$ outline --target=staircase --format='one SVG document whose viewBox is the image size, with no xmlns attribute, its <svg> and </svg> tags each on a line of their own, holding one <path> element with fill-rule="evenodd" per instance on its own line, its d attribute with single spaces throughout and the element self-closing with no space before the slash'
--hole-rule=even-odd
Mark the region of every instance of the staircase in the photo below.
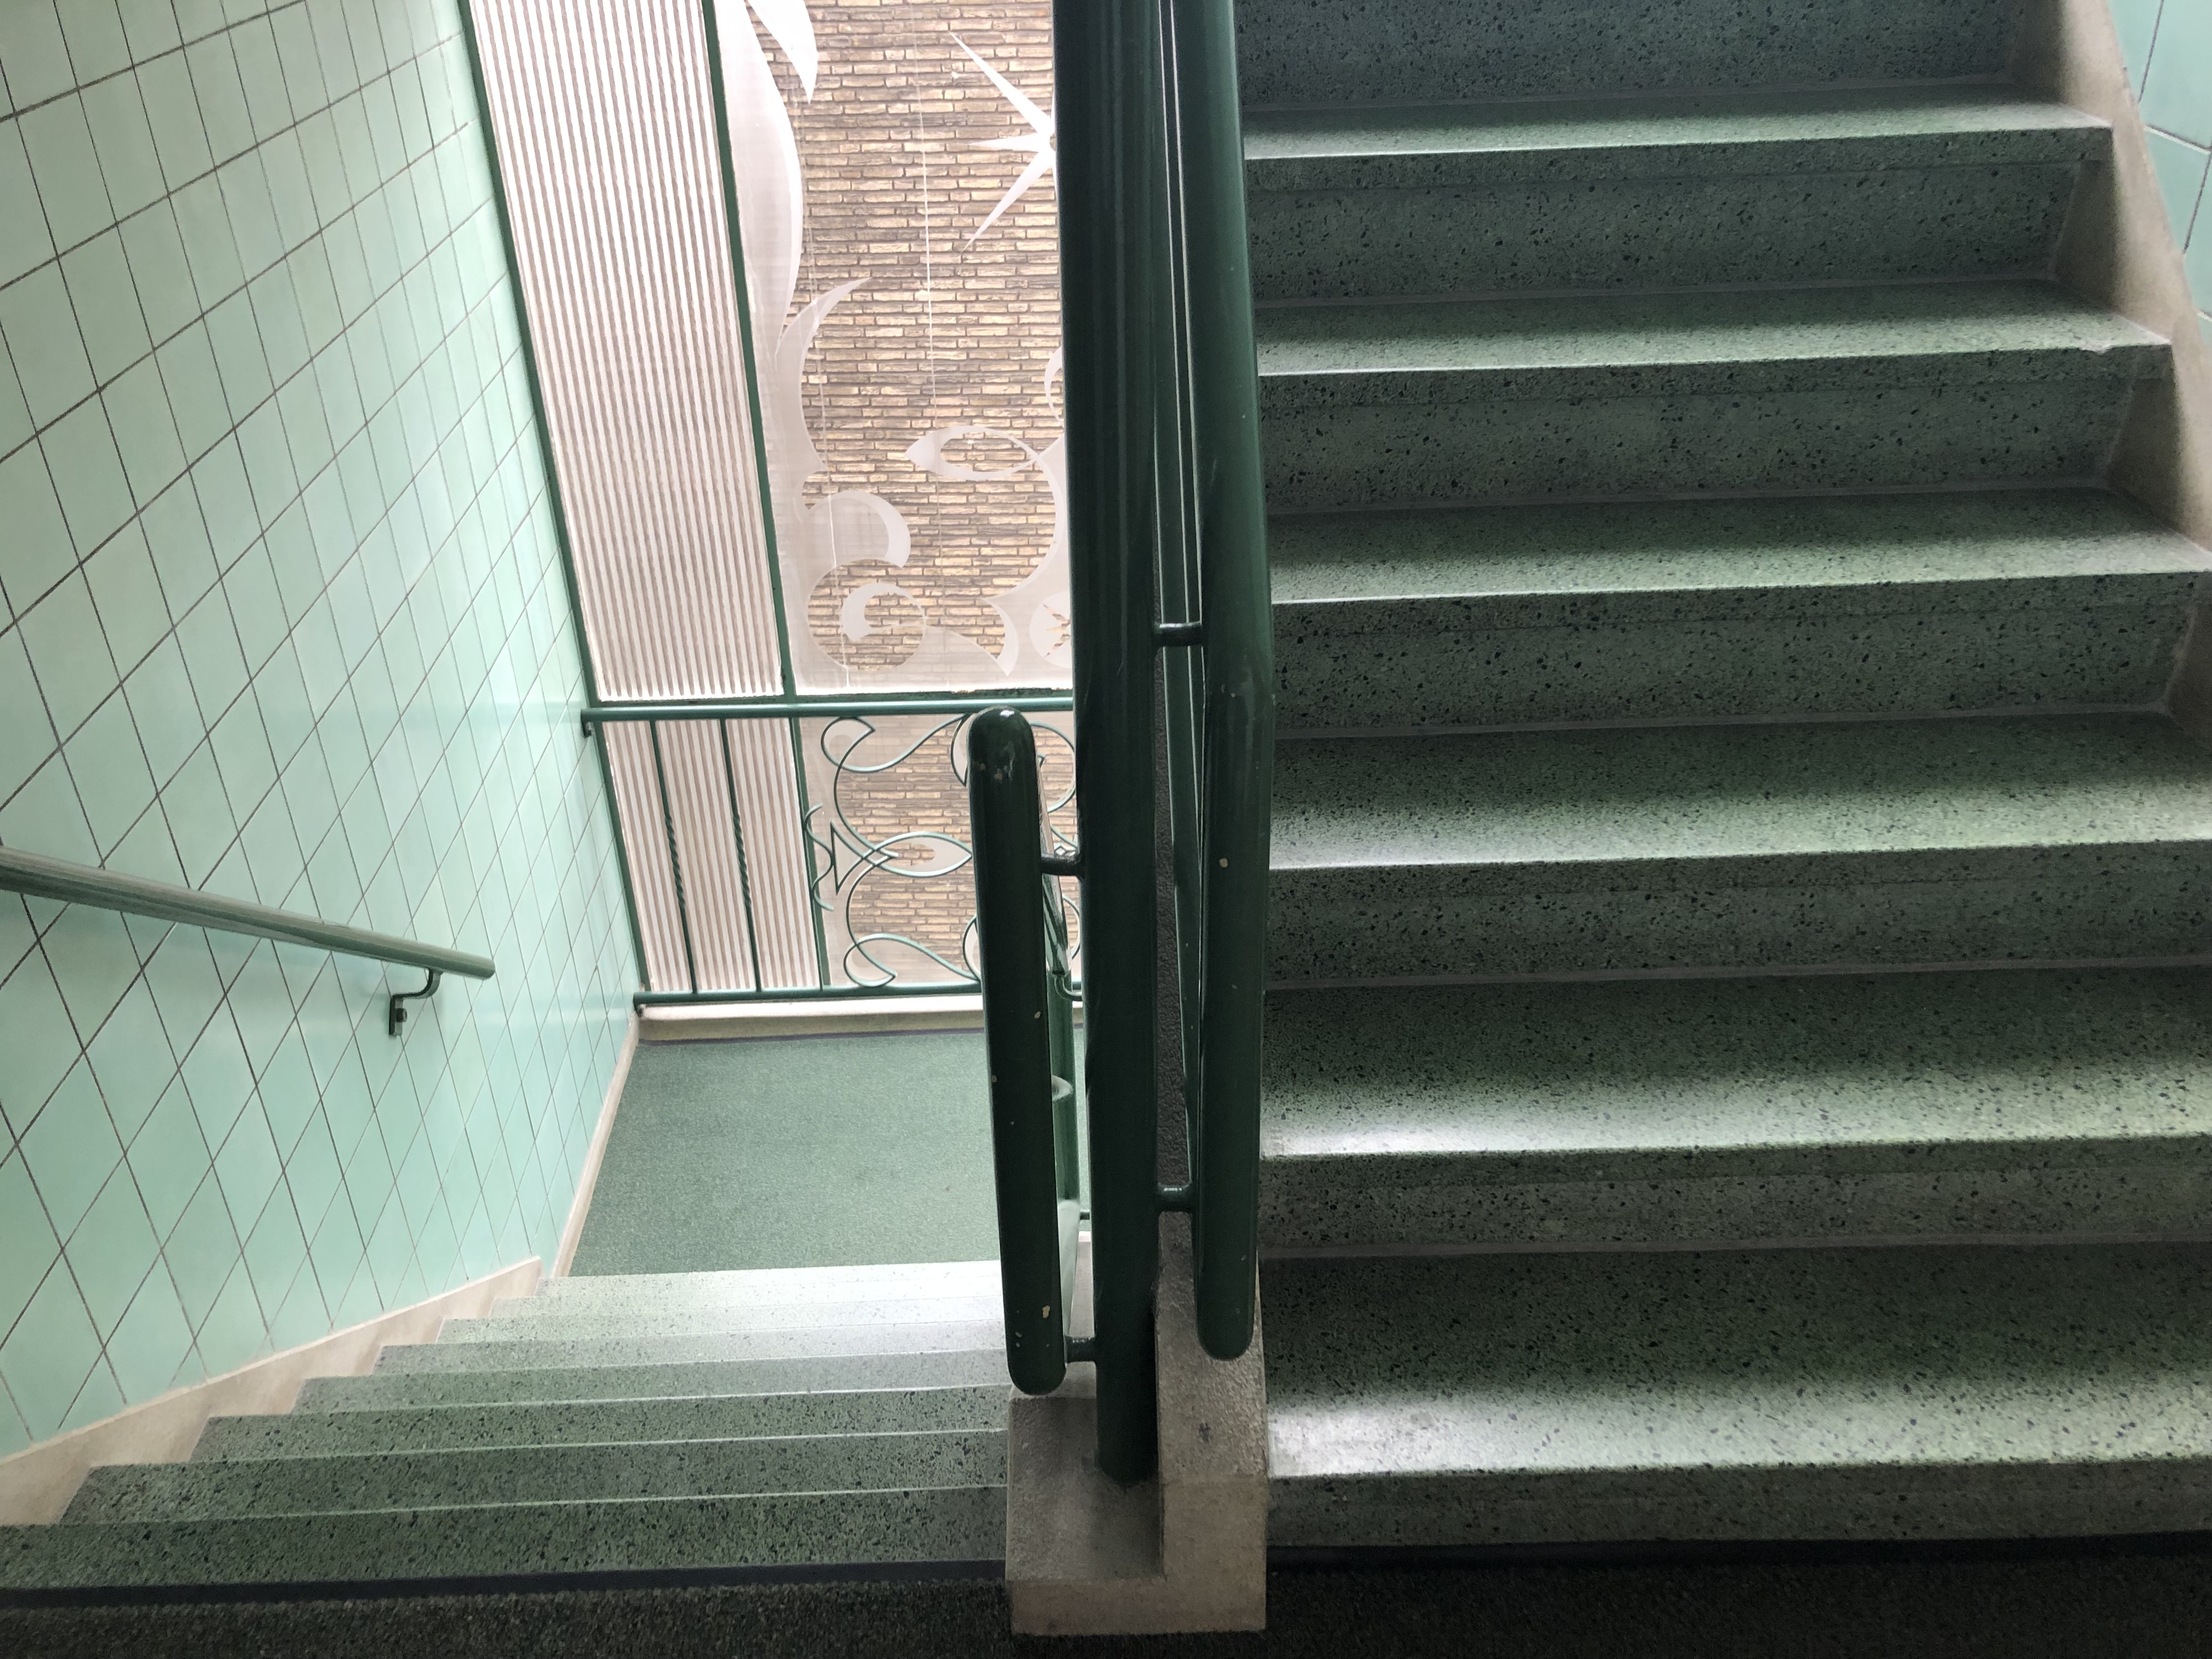
<svg viewBox="0 0 2212 1659">
<path fill-rule="evenodd" d="M 994 1564 L 1004 1557 L 1006 1382 L 995 1262 L 564 1279 L 481 1320 L 449 1321 L 434 1344 L 386 1348 L 372 1375 L 310 1382 L 290 1415 L 213 1420 L 186 1463 L 95 1468 L 58 1525 L 0 1528 L 0 1590 L 59 1591 L 203 1585 L 365 1585 L 842 1563 Z"/>
<path fill-rule="evenodd" d="M 1279 681 L 1261 1216 L 1275 1545 L 1301 1548 L 1674 1540 L 1891 1539 L 2147 1533 L 2212 1525 L 2212 757 L 2165 713 L 2166 688 L 2212 558 L 2103 486 L 2132 398 L 2169 370 L 2166 343 L 2050 280 L 2077 175 L 2107 152 L 2103 124 L 2006 83 L 2011 4 L 1470 3 L 1254 0 L 1239 12 Z"/>
</svg>

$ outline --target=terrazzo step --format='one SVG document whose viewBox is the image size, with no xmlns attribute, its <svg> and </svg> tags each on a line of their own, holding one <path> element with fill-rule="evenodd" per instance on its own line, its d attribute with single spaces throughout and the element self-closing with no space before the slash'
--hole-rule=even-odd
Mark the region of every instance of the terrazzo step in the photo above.
<svg viewBox="0 0 2212 1659">
<path fill-rule="evenodd" d="M 2148 706 L 2161 698 L 2191 604 L 2204 596 L 2212 555 L 2100 489 L 1996 491 L 1586 504 L 1283 516 L 1270 523 L 1279 726 L 1284 730 L 2016 708 L 2086 703 Z"/>
<path fill-rule="evenodd" d="M 1008 1386 L 999 1384 L 811 1394 L 629 1399 L 566 1402 L 312 1411 L 284 1416 L 246 1416 L 211 1419 L 191 1451 L 193 1463 L 384 1453 L 821 1436 L 908 1434 L 928 1431 L 1003 1431 L 1007 1417 Z"/>
<path fill-rule="evenodd" d="M 988 1297 L 844 1303 L 655 1308 L 620 1311 L 590 1304 L 588 1311 L 569 1311 L 570 1305 L 501 1309 L 489 1317 L 447 1320 L 436 1337 L 441 1343 L 495 1340 L 554 1340 L 637 1336 L 776 1334 L 873 1326 L 896 1328 L 988 1323 L 1003 1319 L 1002 1297 Z"/>
<path fill-rule="evenodd" d="M 872 1325 L 659 1336 L 633 1334 L 458 1340 L 388 1346 L 376 1363 L 379 1373 L 418 1374 L 430 1371 L 538 1370 L 889 1357 L 972 1351 L 1004 1341 L 1000 1322 L 979 1321 L 930 1324 Z"/>
<path fill-rule="evenodd" d="M 550 1358 L 507 1369 L 380 1370 L 366 1376 L 312 1379 L 303 1386 L 295 1414 L 437 1407 L 628 1401 L 649 1401 L 683 1397 L 777 1396 L 797 1394 L 844 1394 L 863 1390 L 1007 1385 L 1003 1345 L 939 1352 L 902 1352 L 805 1359 L 704 1360 L 630 1364 L 573 1364 Z M 468 1356 L 483 1352 L 465 1348 L 429 1351 Z"/>
<path fill-rule="evenodd" d="M 919 1490 L 473 1505 L 320 1516 L 307 1525 L 296 1516 L 0 1528 L 0 1589 L 138 1588 L 237 1584 L 367 1584 L 491 1577 L 543 1577 L 587 1572 L 907 1562 L 989 1564 L 1004 1559 L 1005 1491 L 979 1486 Z"/>
<path fill-rule="evenodd" d="M 1449 295 L 1504 290 L 2047 274 L 2080 165 L 2108 154 L 2109 127 L 2096 118 L 2006 86 L 1932 86 L 1252 111 L 1243 125 L 1255 297 L 1260 301 Z"/>
<path fill-rule="evenodd" d="M 1006 1474 L 1004 1425 L 994 1430 L 584 1444 L 325 1455 L 235 1462 L 191 1462 L 100 1468 L 91 1471 L 64 1516 L 64 1524 L 339 1514 L 477 1504 L 699 1498 L 799 1492 L 858 1492 L 1004 1486 Z"/>
<path fill-rule="evenodd" d="M 2165 341 L 2042 281 L 1974 282 L 1262 307 L 1255 313 L 1267 497 L 1271 512 L 1614 495 L 1871 489 L 2015 481 L 2081 482 L 2101 478 L 2132 389 L 2169 368 Z"/>
<path fill-rule="evenodd" d="M 1729 968 L 2204 958 L 2212 939 L 2212 759 L 2160 714 L 2113 714 L 1625 727 L 1284 743 L 1278 750 L 1273 799 L 1269 973 L 1277 984 Z"/>
<path fill-rule="evenodd" d="M 969 1262 L 726 1271 L 663 1274 L 571 1276 L 547 1280 L 534 1297 L 512 1300 L 549 1313 L 693 1307 L 819 1305 L 856 1301 L 988 1297 L 998 1292 L 1000 1267 L 994 1260 Z M 508 1311 L 504 1297 L 495 1310 Z"/>
<path fill-rule="evenodd" d="M 2204 1041 L 2212 970 L 2204 968 L 1613 981 L 1278 993 L 1268 1003 L 1261 1151 L 1261 1241 L 1276 1250 L 1379 1245 L 1693 1241 L 2067 1233 L 2168 1233 L 2203 1229 L 2212 1214 L 2212 1052 Z"/>
<path fill-rule="evenodd" d="M 1994 79 L 2004 74 L 2017 16 L 2010 0 L 1966 0 L 1943 6 L 1899 5 L 1869 0 L 1659 0 L 1631 7 L 1601 0 L 1559 0 L 1537 7 L 1507 0 L 1368 0 L 1355 8 L 1336 0 L 1239 0 L 1236 7 L 1239 86 L 1248 106 L 1433 101 L 1681 88 L 1819 86 L 1826 82 Z"/>
<path fill-rule="evenodd" d="M 1273 1262 L 1264 1266 L 1273 1544 L 1294 1547 L 1461 1545 L 1601 1540 L 1960 1538 L 2152 1533 L 2212 1528 L 2212 1252 L 2201 1244 L 1702 1252 L 1578 1252 Z"/>
</svg>

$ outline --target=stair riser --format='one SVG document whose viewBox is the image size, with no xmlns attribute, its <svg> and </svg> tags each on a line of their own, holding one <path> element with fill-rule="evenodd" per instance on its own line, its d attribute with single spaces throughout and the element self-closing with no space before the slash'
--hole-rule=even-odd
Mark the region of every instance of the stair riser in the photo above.
<svg viewBox="0 0 2212 1659">
<path fill-rule="evenodd" d="M 2014 1144 L 1982 1149 L 1980 1168 L 1832 1172 L 1795 1167 L 1821 1161 L 1819 1155 L 1741 1156 L 1712 1163 L 1771 1166 L 1749 1174 L 1705 1174 L 1692 1156 L 1589 1157 L 1584 1180 L 1513 1179 L 1497 1160 L 1313 1158 L 1263 1164 L 1260 1237 L 1267 1247 L 1294 1249 L 1352 1246 L 1646 1242 L 1967 1236 L 1979 1233 L 2155 1235 L 2203 1231 L 2212 1214 L 2212 1144 L 2199 1141 L 2164 1148 L 2139 1142 L 2102 1150 L 2072 1142 Z M 2162 1153 L 2166 1162 L 2153 1167 L 2140 1161 Z"/>
<path fill-rule="evenodd" d="M 890 1561 L 981 1562 L 1004 1559 L 1005 1492 L 1000 1487 L 907 1492 L 800 1494 L 403 1511 L 321 1517 L 310 1526 L 291 1517 L 0 1529 L 0 1587 L 191 1586 L 219 1583 L 358 1583 L 459 1577 Z"/>
<path fill-rule="evenodd" d="M 943 1354 L 921 1353 L 807 1360 L 729 1362 L 417 1372 L 380 1371 L 364 1376 L 310 1380 L 295 1409 L 302 1413 L 442 1406 L 573 1402 L 711 1395 L 746 1396 L 919 1387 L 1006 1385 L 1007 1380 L 1002 1348 Z"/>
<path fill-rule="evenodd" d="M 237 1462 L 286 1457 L 514 1447 L 721 1439 L 734 1437 L 1004 1429 L 1008 1391 L 1002 1387 L 830 1395 L 623 1401 L 568 1405 L 448 1407 L 410 1410 L 322 1411 L 288 1416 L 225 1418 L 211 1421 L 193 1449 L 192 1462 Z"/>
<path fill-rule="evenodd" d="M 1613 396 L 1597 390 L 1602 377 L 1581 377 L 1586 390 L 1558 397 L 1486 395 L 1474 374 L 1426 377 L 1462 382 L 1461 398 L 1431 402 L 1363 401 L 1346 386 L 1327 408 L 1285 408 L 1311 398 L 1263 380 L 1266 496 L 1273 512 L 1602 495 L 1755 489 L 1870 489 L 2033 479 L 2085 480 L 2102 477 L 2133 387 L 2130 380 L 2102 374 L 2027 380 L 1984 380 L 1961 365 L 1959 378 L 1946 384 Z"/>
<path fill-rule="evenodd" d="M 1005 1485 L 1005 1448 L 1003 1431 L 897 1437 L 830 1436 L 782 1441 L 728 1441 L 545 1447 L 296 1459 L 243 1464 L 193 1463 L 100 1468 L 87 1479 L 64 1518 L 70 1522 L 189 1520 L 284 1515 L 323 1516 L 390 1509 L 799 1492 L 878 1491 Z"/>
<path fill-rule="evenodd" d="M 1237 7 L 1240 94 L 1248 106 L 1423 101 L 1639 90 L 1813 86 L 1826 82 L 1932 80 L 1994 76 L 2003 73 L 2015 12 L 2008 0 L 1971 0 L 1952 6 L 1902 7 L 1866 0 L 1829 5 L 1813 0 L 1677 0 L 1640 7 L 1586 0 L 1533 7 L 1507 0 L 1373 0 L 1352 7 L 1330 0 L 1240 0 Z"/>
<path fill-rule="evenodd" d="M 1935 854 L 1621 862 L 1574 883 L 1534 865 L 1500 872 L 1462 866 L 1278 871 L 1272 878 L 1268 969 L 1271 983 L 1662 969 L 2161 958 L 2203 955 L 2212 938 L 2212 848 L 2185 842 L 2172 847 Z"/>
<path fill-rule="evenodd" d="M 1437 1547 L 1595 1541 L 1875 1540 L 2063 1537 L 2191 1531 L 2212 1526 L 2212 1460 L 2186 1459 L 2105 1468 L 2033 1469 L 1967 1466 L 1930 1471 L 1788 1469 L 1742 1471 L 1684 1468 L 1650 1476 L 1540 1475 L 1273 1480 L 1270 1485 L 1269 1544 L 1280 1547 Z"/>
<path fill-rule="evenodd" d="M 1992 582 L 1979 595 L 1992 609 L 1973 609 L 1972 596 L 1929 591 L 1927 610 L 1872 613 L 1850 608 L 1857 595 L 1791 592 L 1789 615 L 1712 615 L 1712 595 L 1685 596 L 1677 615 L 1636 615 L 1630 606 L 1589 603 L 1587 617 L 1556 625 L 1490 626 L 1510 603 L 1445 600 L 1278 606 L 1275 633 L 1279 726 L 1284 730 L 1501 725 L 1527 722 L 2014 708 L 2071 704 L 2151 705 L 2164 694 L 2196 584 L 2188 577 L 2145 580 L 2155 598 L 2131 604 L 2022 608 Z"/>
<path fill-rule="evenodd" d="M 1510 290 L 2045 274 L 2054 253 L 2076 170 L 2069 165 L 1938 168 L 1751 177 L 1607 178 L 1422 189 L 1256 190 L 1249 198 L 1255 298 L 1259 301 L 1444 295 Z"/>
</svg>

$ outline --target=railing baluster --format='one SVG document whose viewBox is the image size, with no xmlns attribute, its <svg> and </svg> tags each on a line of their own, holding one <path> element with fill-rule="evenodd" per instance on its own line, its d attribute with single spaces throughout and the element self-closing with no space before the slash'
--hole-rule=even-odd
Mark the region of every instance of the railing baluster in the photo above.
<svg viewBox="0 0 2212 1659">
<path fill-rule="evenodd" d="M 1099 1468 L 1124 1483 L 1145 1477 L 1156 1465 L 1152 1312 L 1157 1268 L 1153 763 L 1155 424 L 1159 368 L 1152 331 L 1160 325 L 1146 270 L 1165 233 L 1164 134 L 1157 0 L 1054 0 L 1056 138 L 1063 318 L 1079 836 L 1083 860 L 1083 933 Z"/>
<path fill-rule="evenodd" d="M 752 975 L 752 989 L 764 989 L 749 866 L 742 823 L 735 788 L 734 767 L 726 721 L 716 721 L 724 766 L 724 776 L 728 797 L 748 951 Z"/>
<path fill-rule="evenodd" d="M 659 723 L 656 720 L 647 722 L 683 944 L 690 988 L 695 994 L 700 988 L 686 896 L 659 734 Z"/>
</svg>

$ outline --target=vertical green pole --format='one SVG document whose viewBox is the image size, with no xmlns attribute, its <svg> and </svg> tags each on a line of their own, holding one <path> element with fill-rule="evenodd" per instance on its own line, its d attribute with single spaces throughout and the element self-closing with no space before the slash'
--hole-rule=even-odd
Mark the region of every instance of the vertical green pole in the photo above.
<svg viewBox="0 0 2212 1659">
<path fill-rule="evenodd" d="M 1231 1359 L 1249 1346 L 1255 1291 L 1260 1080 L 1273 732 L 1273 638 L 1232 0 L 1173 0 L 1186 226 L 1193 415 L 1201 548 L 1200 600 L 1205 628 L 1202 804 L 1205 924 L 1197 1137 L 1193 1146 L 1194 1237 L 1200 1339 L 1211 1355 Z"/>
<path fill-rule="evenodd" d="M 1054 0 L 1061 295 L 1065 347 L 1077 776 L 1080 854 L 1097 1395 L 1097 1466 L 1125 1484 L 1147 1476 L 1157 1464 L 1152 1317 L 1158 1255 L 1153 820 L 1153 639 L 1156 557 L 1154 408 L 1158 366 L 1148 264 L 1163 245 L 1164 220 L 1155 181 L 1164 173 L 1158 0 Z"/>
</svg>

